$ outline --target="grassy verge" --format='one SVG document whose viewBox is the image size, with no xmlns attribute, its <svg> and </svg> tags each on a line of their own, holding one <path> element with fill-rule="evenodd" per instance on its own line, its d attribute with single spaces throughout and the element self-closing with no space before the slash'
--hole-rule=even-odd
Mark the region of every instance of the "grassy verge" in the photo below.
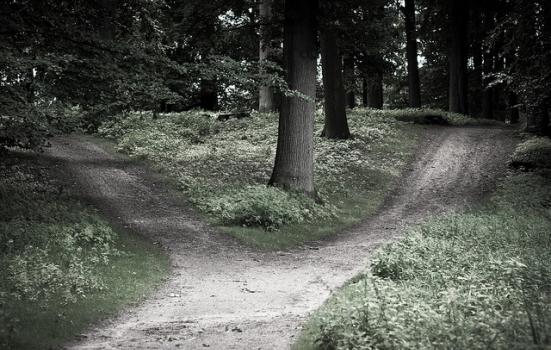
<svg viewBox="0 0 551 350">
<path fill-rule="evenodd" d="M 133 113 L 121 116 L 106 124 L 100 129 L 100 135 L 116 139 L 118 149 L 136 159 L 145 159 L 173 178 L 189 200 L 210 221 L 225 231 L 247 243 L 266 249 L 282 249 L 325 237 L 358 222 L 375 211 L 388 193 L 394 186 L 414 154 L 420 129 L 407 123 L 401 122 L 384 113 L 361 109 L 350 112 L 349 121 L 353 138 L 345 141 L 332 141 L 316 136 L 315 141 L 315 181 L 317 190 L 324 204 L 318 204 L 307 198 L 266 187 L 273 164 L 277 134 L 277 116 L 272 114 L 254 114 L 249 118 L 217 121 L 216 116 L 198 112 L 166 114 L 154 118 L 151 113 Z M 316 115 L 316 135 L 320 135 L 323 124 L 323 115 Z"/>
<path fill-rule="evenodd" d="M 528 137 L 525 142 L 521 143 L 514 153 L 510 165 L 516 168 L 531 169 L 535 169 L 542 168 L 551 169 L 551 139 L 547 137 Z"/>
<path fill-rule="evenodd" d="M 168 270 L 168 259 L 161 251 L 139 238 L 123 233 L 114 232 L 93 210 L 80 204 L 58 183 L 54 181 L 48 168 L 28 159 L 11 155 L 4 158 L 0 164 L 0 192 L 2 200 L 0 204 L 0 297 L 0 348 L 11 349 L 54 349 L 73 339 L 94 323 L 116 313 L 124 307 L 139 301 L 161 283 Z"/>
<path fill-rule="evenodd" d="M 474 118 L 461 114 L 448 112 L 446 111 L 434 109 L 410 109 L 390 110 L 381 111 L 382 113 L 395 118 L 400 121 L 406 122 L 410 122 L 415 124 L 430 125 L 434 124 L 438 125 L 461 126 L 492 126 L 503 125 L 503 123 L 495 120 Z M 372 112 L 377 113 L 377 110 Z"/>
<path fill-rule="evenodd" d="M 503 180 L 492 198 L 480 208 L 439 218 L 413 229 L 400 241 L 390 244 L 377 253 L 365 275 L 360 276 L 333 296 L 313 317 L 295 345 L 295 350 L 320 349 L 546 349 L 551 346 L 551 175 L 548 169 L 530 173 L 517 173 Z M 522 152 L 527 144 L 521 144 L 516 152 Z"/>
</svg>

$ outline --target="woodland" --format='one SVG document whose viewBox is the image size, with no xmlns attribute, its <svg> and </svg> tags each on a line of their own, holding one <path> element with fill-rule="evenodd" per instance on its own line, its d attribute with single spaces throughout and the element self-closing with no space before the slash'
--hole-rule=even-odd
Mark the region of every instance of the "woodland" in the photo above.
<svg viewBox="0 0 551 350">
<path fill-rule="evenodd" d="M 551 336 L 551 2 L 546 0 L 340 0 L 181 0 L 0 0 L 0 349 L 318 349 L 550 349 Z"/>
</svg>

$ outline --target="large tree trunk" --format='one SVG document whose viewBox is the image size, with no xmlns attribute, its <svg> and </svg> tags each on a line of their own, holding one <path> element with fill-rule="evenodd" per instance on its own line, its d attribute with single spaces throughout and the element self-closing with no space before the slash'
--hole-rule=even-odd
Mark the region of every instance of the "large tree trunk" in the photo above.
<svg viewBox="0 0 551 350">
<path fill-rule="evenodd" d="M 405 18 L 406 40 L 407 62 L 409 93 L 409 103 L 410 107 L 419 108 L 421 106 L 420 86 L 418 64 L 417 41 L 416 31 L 415 10 L 415 4 L 414 0 L 405 0 L 404 14 Z"/>
<path fill-rule="evenodd" d="M 313 177 L 313 141 L 317 62 L 317 27 L 316 18 L 318 7 L 318 0 L 310 0 L 296 1 L 286 0 L 285 5 L 284 46 L 284 56 L 287 84 L 291 90 L 295 90 L 306 96 L 306 99 L 298 96 L 284 96 L 280 113 L 277 148 L 274 168 L 269 184 L 289 190 L 296 191 L 315 196 Z"/>
<path fill-rule="evenodd" d="M 349 55 L 344 55 L 343 62 L 344 68 L 343 66 L 343 71 L 345 83 L 346 99 L 346 103 L 349 108 L 353 108 L 356 106 L 355 99 L 355 85 L 354 62 L 354 58 Z"/>
<path fill-rule="evenodd" d="M 368 83 L 366 77 L 362 78 L 362 103 L 363 107 L 368 107 Z"/>
<path fill-rule="evenodd" d="M 383 77 L 381 72 L 378 72 L 371 75 L 366 79 L 367 83 L 367 103 L 368 107 L 372 108 L 379 109 L 383 108 Z"/>
<path fill-rule="evenodd" d="M 272 10 L 273 0 L 260 0 L 259 3 L 260 27 L 259 56 L 259 62 L 261 66 L 270 58 L 271 53 L 269 41 L 269 35 L 268 24 L 272 18 Z M 275 110 L 275 101 L 273 88 L 270 86 L 264 85 L 259 88 L 259 112 L 270 112 Z M 261 73 L 265 72 L 261 67 Z"/>
<path fill-rule="evenodd" d="M 200 108 L 207 110 L 214 111 L 219 109 L 218 103 L 217 84 L 215 80 L 206 79 L 202 79 L 200 83 L 200 90 L 199 94 L 200 104 Z"/>
<path fill-rule="evenodd" d="M 322 136 L 333 139 L 348 139 L 350 136 L 346 113 L 345 98 L 345 91 L 343 82 L 342 61 L 337 42 L 337 36 L 335 31 L 330 29 L 322 31 L 321 36 L 321 49 L 322 67 L 324 91 L 324 99 L 325 121 Z"/>
<path fill-rule="evenodd" d="M 468 44 L 467 39 L 469 12 L 467 1 L 450 1 L 449 8 L 449 52 L 448 56 L 449 70 L 449 111 L 464 114 L 468 114 L 468 89 L 467 62 Z"/>
</svg>

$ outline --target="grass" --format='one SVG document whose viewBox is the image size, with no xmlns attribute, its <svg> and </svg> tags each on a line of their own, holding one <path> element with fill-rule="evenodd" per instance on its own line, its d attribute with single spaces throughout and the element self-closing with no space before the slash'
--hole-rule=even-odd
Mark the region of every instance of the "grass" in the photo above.
<svg viewBox="0 0 551 350">
<path fill-rule="evenodd" d="M 551 172 L 541 169 L 530 173 L 516 173 L 503 180 L 491 199 L 478 208 L 433 219 L 427 223 L 411 229 L 402 240 L 389 244 L 377 253 L 366 273 L 356 278 L 332 296 L 328 302 L 315 313 L 294 346 L 294 350 L 335 349 L 423 349 L 427 348 L 458 349 L 547 349 L 551 347 Z M 518 151 L 525 147 L 520 145 Z"/>
<path fill-rule="evenodd" d="M 461 114 L 448 112 L 436 109 L 417 109 L 407 108 L 409 109 L 387 110 L 381 112 L 387 115 L 395 118 L 400 121 L 424 125 L 434 125 L 463 126 L 461 127 L 470 126 L 493 126 L 502 125 L 504 123 L 494 120 L 478 118 L 474 118 Z"/>
<path fill-rule="evenodd" d="M 320 113 L 316 117 L 315 158 L 315 182 L 318 195 L 324 200 L 322 205 L 291 194 L 278 194 L 265 187 L 272 169 L 277 138 L 277 116 L 273 114 L 254 114 L 249 118 L 221 122 L 216 120 L 216 115 L 197 112 L 162 114 L 155 119 L 151 113 L 133 113 L 121 116 L 103 125 L 99 134 L 115 139 L 118 150 L 135 159 L 146 160 L 176 181 L 178 187 L 207 220 L 246 243 L 265 249 L 284 249 L 328 236 L 360 221 L 377 210 L 388 193 L 392 190 L 413 156 L 421 129 L 397 120 L 384 112 L 356 109 L 349 114 L 349 122 L 353 138 L 345 141 L 334 141 L 320 138 L 324 118 Z"/>
<path fill-rule="evenodd" d="M 99 321 L 115 314 L 127 306 L 139 302 L 162 282 L 168 271 L 168 260 L 165 254 L 148 242 L 124 232 L 115 232 L 98 216 L 94 210 L 79 203 L 53 179 L 49 167 L 33 158 L 12 155 L 5 157 L 0 165 L 0 192 L 2 199 L 0 206 L 0 260 L 3 267 L 0 273 L 0 347 L 7 349 L 55 349 L 73 340 L 88 327 Z"/>
<path fill-rule="evenodd" d="M 551 139 L 548 137 L 527 137 L 525 141 L 521 143 L 514 153 L 511 160 L 511 167 L 529 169 L 540 168 L 544 168 L 551 169 Z"/>
</svg>

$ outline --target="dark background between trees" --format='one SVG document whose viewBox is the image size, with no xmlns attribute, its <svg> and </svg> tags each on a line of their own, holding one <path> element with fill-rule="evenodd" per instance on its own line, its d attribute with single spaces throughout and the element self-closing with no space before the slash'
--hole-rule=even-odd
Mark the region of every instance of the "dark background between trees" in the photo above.
<svg viewBox="0 0 551 350">
<path fill-rule="evenodd" d="M 527 131 L 539 134 L 549 134 L 551 67 L 551 4 L 547 1 L 497 0 L 463 1 L 424 0 L 316 1 L 289 2 L 268 0 L 249 0 L 175 1 L 171 0 L 31 1 L 16 0 L 0 2 L 0 146 L 40 147 L 47 136 L 56 131 L 66 131 L 78 126 L 92 131 L 104 120 L 125 110 L 152 110 L 158 113 L 193 109 L 243 111 L 254 109 L 280 112 L 278 151 L 271 183 L 314 194 L 311 177 L 312 149 L 313 119 L 317 101 L 323 101 L 326 121 L 322 137 L 345 138 L 350 136 L 346 119 L 346 109 L 361 105 L 373 108 L 432 107 L 484 118 L 516 123 L 523 119 Z"/>
</svg>

